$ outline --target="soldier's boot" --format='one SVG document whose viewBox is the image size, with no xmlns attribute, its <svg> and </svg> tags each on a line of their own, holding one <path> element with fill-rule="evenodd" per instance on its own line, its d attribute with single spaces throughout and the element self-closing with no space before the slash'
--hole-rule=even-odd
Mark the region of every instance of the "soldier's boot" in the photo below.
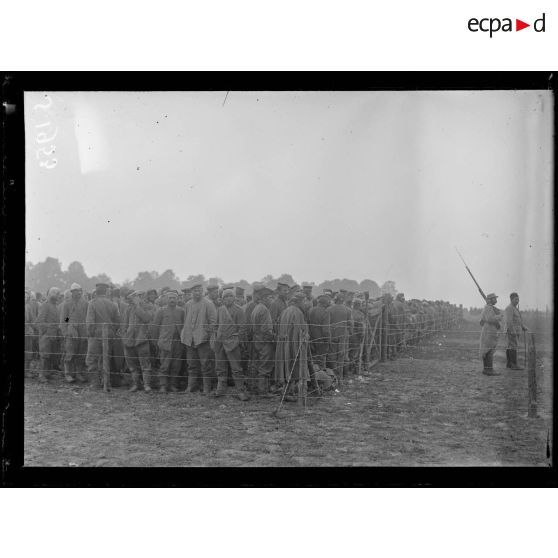
<svg viewBox="0 0 558 558">
<path fill-rule="evenodd" d="M 212 380 L 211 376 L 208 375 L 208 372 L 206 372 L 202 379 L 203 379 L 203 390 L 202 395 L 207 396 L 211 395 Z M 224 379 L 226 384 L 227 379 L 226 378 L 226 377 Z"/>
<path fill-rule="evenodd" d="M 106 393 L 111 391 L 111 387 L 110 370 L 106 369 L 104 369 L 102 375 L 102 379 L 103 391 Z"/>
<path fill-rule="evenodd" d="M 167 383 L 168 385 L 166 371 L 162 370 L 160 370 L 159 377 L 159 392 L 162 393 L 167 393 Z"/>
<path fill-rule="evenodd" d="M 197 371 L 193 370 L 188 370 L 188 380 L 187 389 L 186 387 L 185 393 L 193 393 L 198 390 L 198 376 Z"/>
<path fill-rule="evenodd" d="M 214 393 L 212 394 L 216 397 L 221 397 L 225 395 L 227 391 L 228 382 L 228 378 L 227 375 L 219 375 L 217 379 L 218 381 L 217 387 Z M 204 386 L 204 392 L 205 390 L 205 384 Z"/>
<path fill-rule="evenodd" d="M 275 396 L 273 394 L 269 392 L 268 385 L 268 378 L 265 376 L 260 376 L 258 379 L 258 396 L 266 398 L 271 398 Z"/>
<path fill-rule="evenodd" d="M 237 390 L 236 397 L 242 401 L 246 401 L 251 400 L 247 392 L 246 387 L 245 378 L 242 376 L 236 376 L 234 377 L 236 392 Z"/>
<path fill-rule="evenodd" d="M 493 355 L 489 352 L 485 357 L 485 368 L 483 372 L 485 375 L 492 376 L 496 376 L 500 375 L 500 373 L 493 370 Z"/>
<path fill-rule="evenodd" d="M 517 350 L 513 349 L 511 351 L 510 349 L 511 357 L 511 362 L 512 364 L 511 368 L 514 370 L 523 370 L 524 368 L 519 365 L 518 366 L 517 357 Z"/>
<path fill-rule="evenodd" d="M 143 382 L 144 386 L 144 390 L 147 394 L 152 392 L 151 383 L 151 369 L 144 369 L 146 370 L 142 370 Z"/>
<path fill-rule="evenodd" d="M 511 369 L 513 364 L 512 360 L 512 356 L 511 354 L 512 350 L 510 349 L 506 349 L 506 361 L 507 359 L 506 368 L 510 369 L 510 367 Z"/>
<path fill-rule="evenodd" d="M 76 373 L 76 380 L 82 383 L 86 383 L 87 381 L 87 379 L 82 370 L 78 370 Z"/>
<path fill-rule="evenodd" d="M 48 367 L 48 360 L 46 359 L 41 358 L 40 360 L 39 369 L 39 373 L 38 380 L 43 383 L 48 381 L 49 377 L 49 376 L 46 372 L 46 371 Z"/>
<path fill-rule="evenodd" d="M 75 382 L 75 378 L 73 377 L 73 373 L 71 363 L 69 362 L 64 362 L 64 376 L 67 383 L 73 383 Z"/>
<path fill-rule="evenodd" d="M 139 387 L 139 374 L 136 370 L 132 370 L 131 373 L 132 381 L 132 385 L 129 390 L 130 392 L 134 392 L 138 391 Z"/>
<path fill-rule="evenodd" d="M 167 387 L 168 391 L 173 392 L 177 392 L 178 390 L 176 386 L 177 378 L 174 376 L 169 372 L 169 374 L 167 378 Z"/>
</svg>

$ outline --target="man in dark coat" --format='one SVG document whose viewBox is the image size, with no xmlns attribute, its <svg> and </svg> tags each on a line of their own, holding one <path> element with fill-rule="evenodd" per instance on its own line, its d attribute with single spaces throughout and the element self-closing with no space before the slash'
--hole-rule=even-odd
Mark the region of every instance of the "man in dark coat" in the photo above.
<svg viewBox="0 0 558 558">
<path fill-rule="evenodd" d="M 276 293 L 276 297 L 269 308 L 271 316 L 273 323 L 274 332 L 277 333 L 278 326 L 281 313 L 287 308 L 287 300 L 289 292 L 289 285 L 282 283 L 278 283 Z"/>
<path fill-rule="evenodd" d="M 222 295 L 223 304 L 218 308 L 217 327 L 215 342 L 216 371 L 218 382 L 215 396 L 219 397 L 225 395 L 227 388 L 228 365 L 230 366 L 238 398 L 243 401 L 249 400 L 245 387 L 245 380 L 241 360 L 241 345 L 245 345 L 245 319 L 244 312 L 236 303 L 233 289 L 225 289 Z"/>
<path fill-rule="evenodd" d="M 308 325 L 304 317 L 303 306 L 306 296 L 298 290 L 289 301 L 289 305 L 283 312 L 280 317 L 275 358 L 275 383 L 277 387 L 287 386 L 287 393 L 290 394 L 295 383 L 305 396 L 308 382 L 310 378 L 308 367 L 308 355 L 307 355 L 309 339 Z"/>
<path fill-rule="evenodd" d="M 72 383 L 77 379 L 82 382 L 87 381 L 83 375 L 85 363 L 85 357 L 87 349 L 87 337 L 86 320 L 88 304 L 83 298 L 83 292 L 81 287 L 78 283 L 73 283 L 70 288 L 71 298 L 63 302 L 60 313 L 60 327 L 61 333 L 64 339 L 65 352 L 64 359 L 64 366 L 65 378 L 67 382 Z"/>
<path fill-rule="evenodd" d="M 57 306 L 60 290 L 53 286 L 48 292 L 48 298 L 46 302 L 41 305 L 36 321 L 39 337 L 40 366 L 39 373 L 39 381 L 46 382 L 49 377 L 49 372 L 54 368 L 52 363 L 57 352 L 57 344 L 59 329 L 59 314 Z"/>
<path fill-rule="evenodd" d="M 151 385 L 152 357 L 150 346 L 150 338 L 152 330 L 152 313 L 149 303 L 146 299 L 146 292 L 138 290 L 129 295 L 129 306 L 127 312 L 125 323 L 125 332 L 123 338 L 124 351 L 127 364 L 131 371 L 132 377 L 132 385 L 129 391 L 134 392 L 138 391 L 139 387 L 140 376 L 142 377 L 145 392 L 148 393 L 152 391 Z"/>
<path fill-rule="evenodd" d="M 275 335 L 273 329 L 273 324 L 269 308 L 271 304 L 272 291 L 263 285 L 255 285 L 253 294 L 256 305 L 253 310 L 250 317 L 250 329 L 252 334 L 253 346 L 253 354 L 254 368 L 257 374 L 258 380 L 258 394 L 265 397 L 270 397 L 269 390 L 269 380 L 272 374 L 274 366 L 274 345 Z"/>
<path fill-rule="evenodd" d="M 329 304 L 329 297 L 325 295 L 318 296 L 318 305 L 310 309 L 309 314 L 309 324 L 310 346 L 314 363 L 322 369 L 326 369 L 326 361 L 330 346 L 331 339 L 330 322 L 330 315 L 327 311 Z"/>
<path fill-rule="evenodd" d="M 177 291 L 172 290 L 168 290 L 165 294 L 166 305 L 158 310 L 154 321 L 154 325 L 159 353 L 160 364 L 159 373 L 159 380 L 160 392 L 166 393 L 167 389 L 172 392 L 177 391 L 177 382 L 182 362 L 182 345 L 180 339 L 180 334 L 184 324 L 184 309 L 177 306 L 178 296 Z"/>
<path fill-rule="evenodd" d="M 98 387 L 102 384 L 104 391 L 110 391 L 110 358 L 112 354 L 112 341 L 120 324 L 120 316 L 116 306 L 107 296 L 108 284 L 99 282 L 96 286 L 95 297 L 89 302 L 86 317 L 86 322 L 88 337 L 88 346 L 86 360 L 86 365 L 92 382 Z"/>
<path fill-rule="evenodd" d="M 348 370 L 348 351 L 349 339 L 353 332 L 352 313 L 350 309 L 344 305 L 344 296 L 340 293 L 336 295 L 334 304 L 330 306 L 327 310 L 330 316 L 331 338 L 331 349 L 329 357 L 332 369 L 336 375 L 339 384 L 341 385 L 344 375 Z"/>
</svg>

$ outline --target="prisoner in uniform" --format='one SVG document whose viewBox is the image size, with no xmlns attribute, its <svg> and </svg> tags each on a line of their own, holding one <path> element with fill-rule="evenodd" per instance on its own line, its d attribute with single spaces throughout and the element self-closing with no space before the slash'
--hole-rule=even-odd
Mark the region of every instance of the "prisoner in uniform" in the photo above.
<svg viewBox="0 0 558 558">
<path fill-rule="evenodd" d="M 187 347 L 188 370 L 188 384 L 186 392 L 191 393 L 197 390 L 199 376 L 202 375 L 204 395 L 209 395 L 211 391 L 211 357 L 210 340 L 215 330 L 217 314 L 215 304 L 208 299 L 203 297 L 203 288 L 201 284 L 197 284 L 192 287 L 192 299 L 185 305 L 185 317 L 184 326 L 181 333 L 181 341 Z"/>
<path fill-rule="evenodd" d="M 153 327 L 151 310 L 144 291 L 139 290 L 131 293 L 128 297 L 129 302 L 124 323 L 123 343 L 127 365 L 131 372 L 132 380 L 132 385 L 129 391 L 134 392 L 138 391 L 140 386 L 140 378 L 143 379 L 144 392 L 148 393 L 152 391 L 151 383 L 152 365 L 152 355 L 149 342 Z"/>
<path fill-rule="evenodd" d="M 480 324 L 482 328 L 480 340 L 480 355 L 483 361 L 483 373 L 490 376 L 499 375 L 499 373 L 494 371 L 493 366 L 493 356 L 497 344 L 498 336 L 498 330 L 500 329 L 503 316 L 496 307 L 497 297 L 494 293 L 489 293 L 486 298 L 486 304 L 481 315 Z"/>
<path fill-rule="evenodd" d="M 39 337 L 40 368 L 39 371 L 39 381 L 46 382 L 49 377 L 49 373 L 53 368 L 53 359 L 55 355 L 57 343 L 59 327 L 59 314 L 57 306 L 60 289 L 53 287 L 47 291 L 47 301 L 41 305 L 36 321 Z"/>
<path fill-rule="evenodd" d="M 177 306 L 178 296 L 178 292 L 173 290 L 168 290 L 164 296 L 168 304 L 164 307 L 159 309 L 156 315 L 154 323 L 157 333 L 160 363 L 159 374 L 159 378 L 160 392 L 166 393 L 167 389 L 172 392 L 177 391 L 177 383 L 182 362 L 182 345 L 180 339 L 180 335 L 184 322 L 184 309 Z"/>
<path fill-rule="evenodd" d="M 64 368 L 65 378 L 67 382 L 72 383 L 76 379 L 82 382 L 87 381 L 83 375 L 85 364 L 85 358 L 87 350 L 87 334 L 86 321 L 88 302 L 83 299 L 83 290 L 79 284 L 73 283 L 70 288 L 71 298 L 63 303 L 60 313 L 60 328 L 64 341 L 65 352 L 64 359 Z"/>
<path fill-rule="evenodd" d="M 25 334 L 25 342 L 24 349 L 25 361 L 24 375 L 26 376 L 31 368 L 31 362 L 33 358 L 33 340 L 35 333 L 35 327 L 34 323 L 36 316 L 34 316 L 31 304 L 31 292 L 29 289 L 25 289 L 25 320 L 24 324 Z"/>
<path fill-rule="evenodd" d="M 349 368 L 352 373 L 358 373 L 360 370 L 360 366 L 361 352 L 363 352 L 363 345 L 365 329 L 365 316 L 362 310 L 362 302 L 358 299 L 354 299 L 352 312 L 353 332 L 349 339 L 348 359 L 349 363 Z"/>
<path fill-rule="evenodd" d="M 218 308 L 217 327 L 215 341 L 216 372 L 218 381 L 215 397 L 219 397 L 225 395 L 227 388 L 228 365 L 230 366 L 237 391 L 237 397 L 242 401 L 249 400 L 245 387 L 245 380 L 241 360 L 241 347 L 245 342 L 245 319 L 244 312 L 235 302 L 235 295 L 233 289 L 225 289 L 222 295 L 223 304 Z"/>
<path fill-rule="evenodd" d="M 506 351 L 507 361 L 507 367 L 516 370 L 522 370 L 523 368 L 517 364 L 517 351 L 522 333 L 529 330 L 527 327 L 523 325 L 521 314 L 518 308 L 519 300 L 519 296 L 516 292 L 510 293 L 510 303 L 506 308 L 504 313 L 508 343 L 508 346 Z"/>
<path fill-rule="evenodd" d="M 304 396 L 306 395 L 307 383 L 310 379 L 308 364 L 308 344 L 309 340 L 308 325 L 304 317 L 303 308 L 305 294 L 298 290 L 292 297 L 286 310 L 281 313 L 275 357 L 275 386 L 280 387 L 285 386 L 285 392 L 290 396 L 295 383 Z"/>
<path fill-rule="evenodd" d="M 277 333 L 277 330 L 281 313 L 286 309 L 287 305 L 287 298 L 289 294 L 289 285 L 285 283 L 280 282 L 277 284 L 276 297 L 271 304 L 269 309 L 273 324 L 274 332 Z"/>
<path fill-rule="evenodd" d="M 253 294 L 256 305 L 251 313 L 250 324 L 253 342 L 254 367 L 258 378 L 258 394 L 265 397 L 270 397 L 269 388 L 269 383 L 274 367 L 274 343 L 275 335 L 273 329 L 273 323 L 270 310 L 272 295 L 272 291 L 263 285 L 255 285 Z"/>
<path fill-rule="evenodd" d="M 309 323 L 310 347 L 314 363 L 318 365 L 320 369 L 326 369 L 326 361 L 330 346 L 331 339 L 330 322 L 330 314 L 326 311 L 330 303 L 330 299 L 328 295 L 323 294 L 318 297 L 318 305 L 309 310 Z"/>
<path fill-rule="evenodd" d="M 108 285 L 104 283 L 97 283 L 94 298 L 89 302 L 86 317 L 86 323 L 88 338 L 88 346 L 86 360 L 86 364 L 91 381 L 98 387 L 102 384 L 104 391 L 110 391 L 110 359 L 112 355 L 113 340 L 120 325 L 120 316 L 116 306 L 107 296 Z"/>
<path fill-rule="evenodd" d="M 326 309 L 330 316 L 331 340 L 331 350 L 328 359 L 331 363 L 331 368 L 335 373 L 340 385 L 348 366 L 348 350 L 349 338 L 353 331 L 352 316 L 351 310 L 343 304 L 344 296 L 340 293 L 335 296 L 335 303 Z"/>
</svg>

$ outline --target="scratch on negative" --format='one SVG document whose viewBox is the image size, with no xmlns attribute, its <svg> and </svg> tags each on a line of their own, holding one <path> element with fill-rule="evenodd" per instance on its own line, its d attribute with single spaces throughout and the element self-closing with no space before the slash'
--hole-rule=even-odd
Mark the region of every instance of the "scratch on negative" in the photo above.
<svg viewBox="0 0 558 558">
<path fill-rule="evenodd" d="M 230 91 L 227 91 L 227 92 L 224 99 L 222 106 L 224 106 L 227 99 L 228 95 Z"/>
</svg>

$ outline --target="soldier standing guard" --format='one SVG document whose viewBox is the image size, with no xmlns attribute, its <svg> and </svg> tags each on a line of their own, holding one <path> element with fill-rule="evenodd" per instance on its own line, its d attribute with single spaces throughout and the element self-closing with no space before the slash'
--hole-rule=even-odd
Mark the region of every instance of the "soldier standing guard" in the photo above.
<svg viewBox="0 0 558 558">
<path fill-rule="evenodd" d="M 480 324 L 482 326 L 480 342 L 480 354 L 484 364 L 483 372 L 485 375 L 494 376 L 500 373 L 493 371 L 493 356 L 497 344 L 498 336 L 498 331 L 501 327 L 500 323 L 503 317 L 499 310 L 495 307 L 497 300 L 497 296 L 493 293 L 489 293 L 486 298 L 487 303 L 481 315 Z"/>
<path fill-rule="evenodd" d="M 154 323 L 157 333 L 160 362 L 159 377 L 160 392 L 166 393 L 167 389 L 172 392 L 177 391 L 177 382 L 182 362 L 182 345 L 180 339 L 180 335 L 184 322 L 184 309 L 177 306 L 178 296 L 177 291 L 170 290 L 166 292 L 166 299 L 167 303 L 165 307 L 159 309 L 156 315 Z"/>
<path fill-rule="evenodd" d="M 87 350 L 87 337 L 86 320 L 88 304 L 83 298 L 83 290 L 79 284 L 73 283 L 70 288 L 71 298 L 63 303 L 60 314 L 60 328 L 64 341 L 65 350 L 64 361 L 64 368 L 65 378 L 67 382 L 72 383 L 77 379 L 83 383 L 87 379 L 83 376 L 85 361 L 85 357 Z"/>
<path fill-rule="evenodd" d="M 519 300 L 519 296 L 516 292 L 510 293 L 510 303 L 506 308 L 504 312 L 508 342 L 508 348 L 506 349 L 507 363 L 507 368 L 510 368 L 514 370 L 523 370 L 523 367 L 519 366 L 517 360 L 517 351 L 521 333 L 529 329 L 523 325 L 521 314 L 518 308 Z"/>
<path fill-rule="evenodd" d="M 88 337 L 88 344 L 86 362 L 88 372 L 91 376 L 91 381 L 99 388 L 102 382 L 104 392 L 110 391 L 110 358 L 112 354 L 112 342 L 120 323 L 120 317 L 116 305 L 107 298 L 108 285 L 104 283 L 96 284 L 95 296 L 88 305 L 86 317 L 86 322 Z"/>
</svg>

